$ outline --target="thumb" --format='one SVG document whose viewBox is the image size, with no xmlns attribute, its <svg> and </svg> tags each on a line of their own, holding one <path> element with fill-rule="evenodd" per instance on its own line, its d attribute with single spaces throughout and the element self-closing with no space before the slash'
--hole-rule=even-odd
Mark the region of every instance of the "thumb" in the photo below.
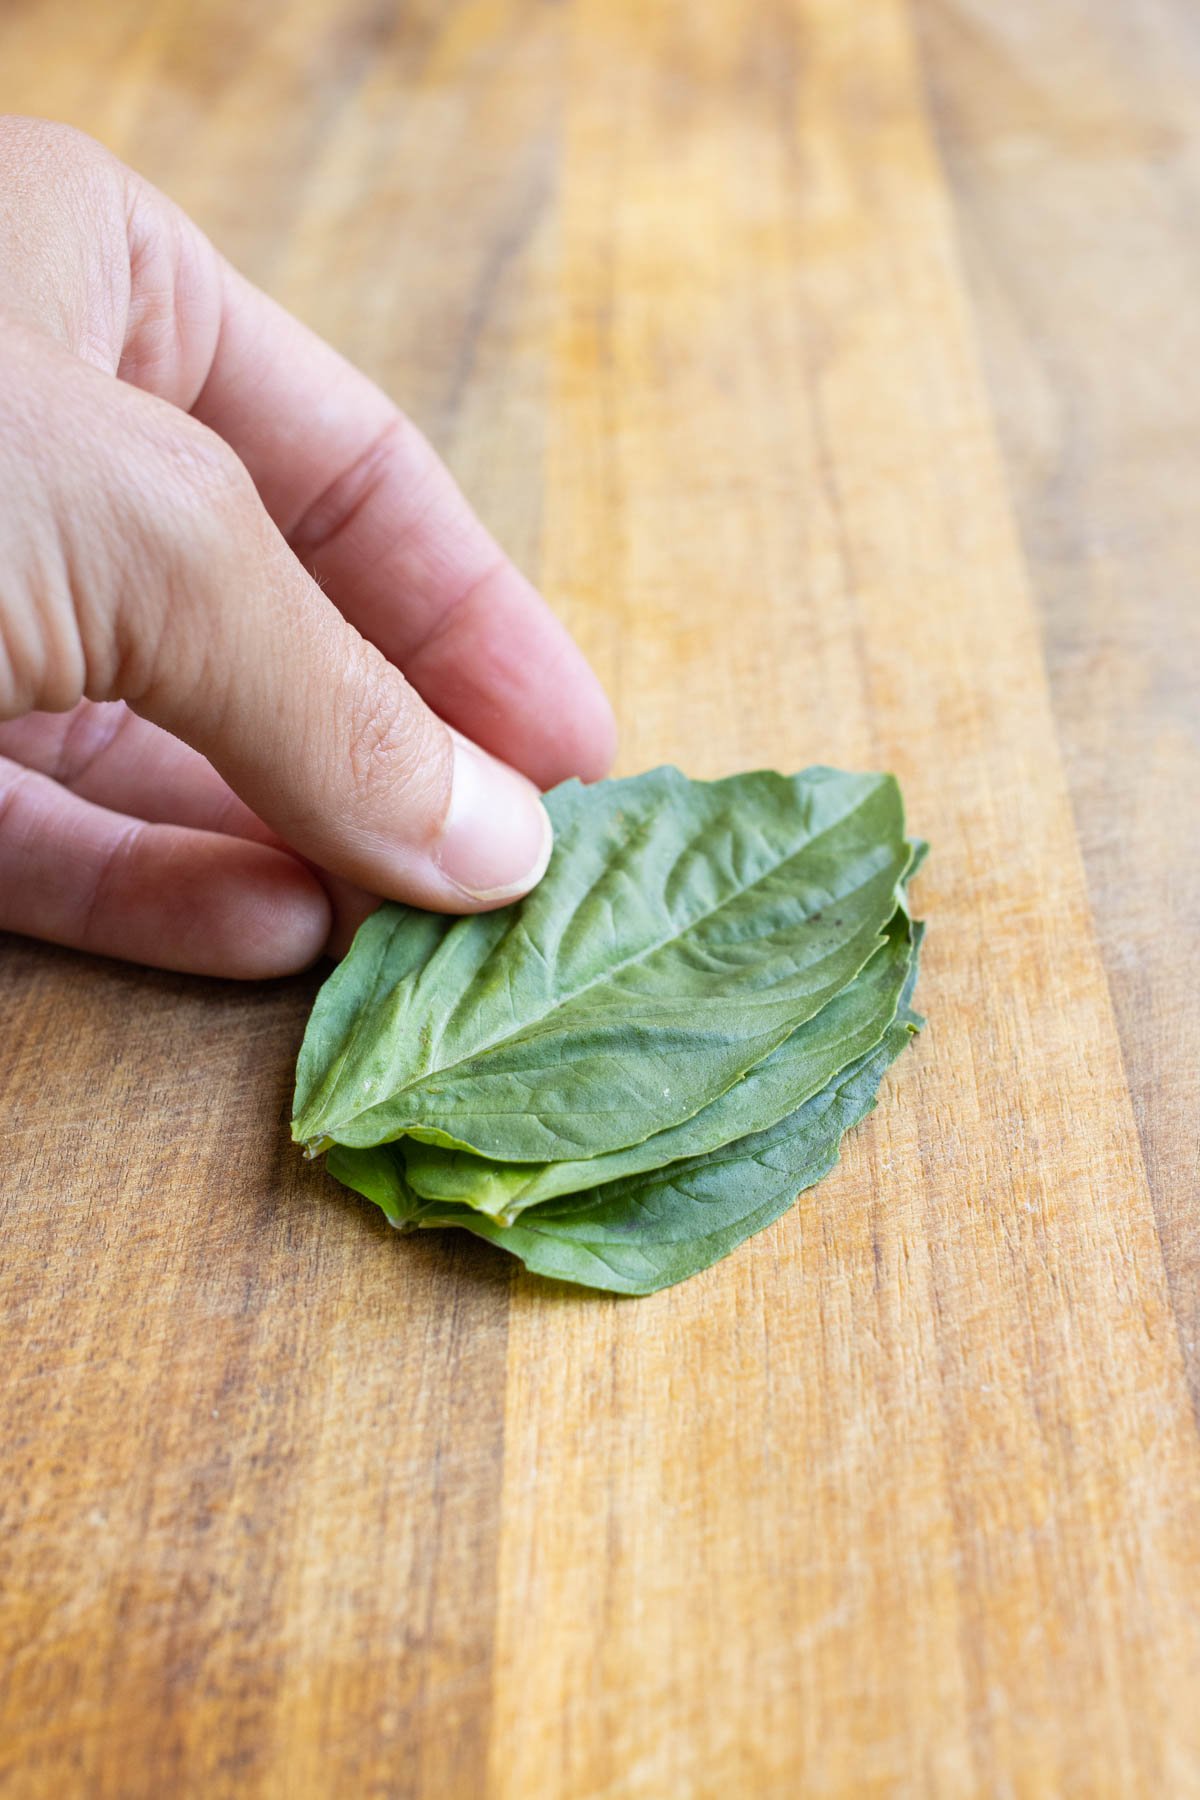
<svg viewBox="0 0 1200 1800">
<path fill-rule="evenodd" d="M 167 404 L 74 364 L 73 443 L 86 431 L 99 452 L 88 458 L 91 492 L 80 505 L 77 448 L 58 468 L 57 532 L 74 540 L 65 545 L 90 698 L 118 698 L 200 750 L 255 812 L 305 857 L 376 894 L 447 912 L 482 911 L 523 894 L 544 874 L 553 841 L 549 819 L 532 782 L 450 730 L 430 711 L 397 668 L 353 629 L 293 555 L 266 513 L 245 467 L 221 438 Z"/>
<path fill-rule="evenodd" d="M 279 568 L 290 555 L 285 550 L 256 595 L 247 593 L 245 577 L 180 624 L 182 655 L 166 642 L 162 671 L 131 705 L 202 752 L 246 803 L 290 845 L 315 863 L 372 893 L 448 913 L 486 910 L 524 894 L 543 877 L 552 849 L 551 823 L 532 782 L 439 721 L 397 669 L 349 625 L 299 566 Z M 191 676 L 195 657 L 206 671 L 198 682 Z"/>
</svg>

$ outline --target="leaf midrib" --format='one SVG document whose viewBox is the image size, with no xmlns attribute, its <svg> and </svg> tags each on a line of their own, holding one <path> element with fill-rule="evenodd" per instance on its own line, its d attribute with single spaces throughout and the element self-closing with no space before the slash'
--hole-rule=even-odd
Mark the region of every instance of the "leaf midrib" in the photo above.
<svg viewBox="0 0 1200 1800">
<path fill-rule="evenodd" d="M 528 1021 L 517 1030 L 500 1036 L 437 1069 L 439 1076 L 446 1075 L 521 1037 L 529 1027 L 543 1022 L 553 1012 L 573 1003 L 602 981 L 607 981 L 627 967 L 647 959 L 717 914 L 734 901 L 742 898 L 859 812 L 879 790 L 877 785 L 861 796 L 857 802 L 815 834 L 755 876 L 753 880 L 731 891 L 716 905 L 698 914 L 672 936 L 667 936 L 612 965 Z M 339 1118 L 339 1125 L 348 1124 L 418 1088 L 433 1070 L 425 1069 L 417 1080 L 406 1082 L 391 1093 Z M 337 1074 L 344 1068 L 367 1009 L 363 1007 L 356 1016 L 349 1041 L 338 1063 Z M 386 949 L 381 956 L 381 964 L 386 958 Z"/>
</svg>

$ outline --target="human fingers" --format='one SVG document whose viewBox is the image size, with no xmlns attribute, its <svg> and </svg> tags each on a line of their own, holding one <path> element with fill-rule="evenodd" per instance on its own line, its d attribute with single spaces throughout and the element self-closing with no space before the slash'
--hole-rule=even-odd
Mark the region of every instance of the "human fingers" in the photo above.
<svg viewBox="0 0 1200 1800">
<path fill-rule="evenodd" d="M 223 441 L 172 406 L 107 377 L 34 334 L 14 328 L 6 335 L 0 399 L 0 470 L 8 579 L 0 601 L 5 655 L 0 657 L 0 714 L 71 706 L 80 697 L 119 698 L 201 751 L 255 813 L 303 855 L 372 892 L 443 910 L 478 911 L 514 897 L 539 880 L 550 851 L 550 823 L 530 782 L 447 730 L 392 664 L 354 630 L 300 566 L 268 518 L 244 466 Z"/>
<path fill-rule="evenodd" d="M 254 814 L 199 752 L 132 711 L 123 701 L 96 702 L 85 699 L 69 712 L 34 712 L 0 723 L 0 755 L 50 777 L 81 798 L 148 822 L 175 824 L 279 845 L 278 835 Z"/>
<path fill-rule="evenodd" d="M 612 712 L 595 677 L 569 633 L 483 527 L 425 438 L 381 391 L 328 345 L 232 270 L 193 223 L 161 193 L 80 133 L 46 121 L 0 117 L 0 245 L 0 307 L 34 318 L 74 354 L 195 415 L 229 443 L 248 469 L 272 517 L 348 618 L 407 675 L 435 711 L 545 787 L 573 774 L 595 779 L 611 764 L 615 736 Z"/>
<path fill-rule="evenodd" d="M 282 850 L 227 835 L 132 819 L 86 801 L 39 772 L 0 757 L 0 928 L 89 951 L 183 972 L 256 980 L 289 973 L 311 964 L 327 944 L 331 923 L 330 901 L 314 875 Z"/>
<path fill-rule="evenodd" d="M 135 181 L 130 229 L 138 280 L 158 302 L 140 307 L 135 282 L 133 319 L 119 369 L 123 376 L 186 406 L 230 444 L 249 470 L 269 512 L 294 550 L 357 628 L 404 672 L 440 716 L 545 787 L 574 774 L 592 780 L 608 772 L 616 748 L 613 714 L 597 678 L 566 628 L 485 528 L 426 439 L 382 391 L 315 334 L 228 266 L 157 191 Z M 186 322 L 204 318 L 210 339 L 204 356 L 188 352 Z M 163 339 L 182 342 L 175 364 L 163 360 Z M 164 312 L 177 322 L 165 333 Z"/>
<path fill-rule="evenodd" d="M 68 713 L 30 713 L 18 719 L 0 722 L 0 755 L 61 783 L 70 792 L 103 808 L 146 822 L 184 826 L 203 832 L 237 836 L 287 849 L 280 838 L 244 804 L 207 760 L 182 741 L 131 711 L 123 702 L 83 702 Z M 332 918 L 326 950 L 336 958 L 345 953 L 359 924 L 379 903 L 378 896 L 313 865 L 309 865 L 331 901 Z"/>
</svg>

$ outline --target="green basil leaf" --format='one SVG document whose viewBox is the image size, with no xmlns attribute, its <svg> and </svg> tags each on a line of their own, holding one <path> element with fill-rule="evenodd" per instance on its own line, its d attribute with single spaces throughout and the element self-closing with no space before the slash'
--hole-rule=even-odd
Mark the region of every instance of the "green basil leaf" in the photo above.
<svg viewBox="0 0 1200 1800">
<path fill-rule="evenodd" d="M 415 1229 L 422 1203 L 406 1181 L 401 1154 L 395 1144 L 356 1148 L 333 1145 L 326 1156 L 326 1168 L 341 1184 L 353 1190 L 379 1207 L 394 1227 L 401 1231 Z"/>
<path fill-rule="evenodd" d="M 911 925 L 907 912 L 898 909 L 889 925 L 885 942 L 848 986 L 735 1085 L 683 1123 L 650 1135 L 640 1144 L 596 1157 L 537 1164 L 503 1163 L 410 1140 L 404 1150 L 405 1175 L 411 1188 L 423 1198 L 468 1205 L 509 1225 L 531 1205 L 709 1151 L 772 1125 L 826 1085 L 833 1075 L 877 1044 L 895 1016 L 911 960 Z"/>
<path fill-rule="evenodd" d="M 421 1200 L 404 1182 L 401 1146 L 367 1150 L 338 1147 L 329 1153 L 328 1167 L 338 1180 L 381 1205 L 395 1225 L 463 1228 L 515 1254 L 531 1272 L 596 1289 L 630 1295 L 647 1294 L 683 1280 L 713 1263 L 787 1211 L 800 1191 L 818 1182 L 836 1163 L 843 1134 L 873 1110 L 882 1077 L 922 1022 L 908 1005 L 916 976 L 921 927 L 917 927 L 908 979 L 897 1018 L 872 1050 L 838 1073 L 827 1086 L 775 1126 L 704 1155 L 529 1209 L 516 1224 L 506 1227 L 470 1208 Z"/>
<path fill-rule="evenodd" d="M 454 921 L 386 905 L 363 924 L 349 954 L 319 994 L 299 1062 L 293 1133 L 313 1148 L 375 1145 L 406 1134 L 504 1161 L 582 1160 L 622 1149 L 690 1118 L 741 1078 L 850 983 L 878 947 L 910 856 L 895 779 L 815 768 L 793 778 L 762 771 L 705 784 L 662 769 L 590 787 L 568 782 L 546 798 L 556 829 L 556 852 L 544 881 L 523 901 L 493 913 Z"/>
</svg>

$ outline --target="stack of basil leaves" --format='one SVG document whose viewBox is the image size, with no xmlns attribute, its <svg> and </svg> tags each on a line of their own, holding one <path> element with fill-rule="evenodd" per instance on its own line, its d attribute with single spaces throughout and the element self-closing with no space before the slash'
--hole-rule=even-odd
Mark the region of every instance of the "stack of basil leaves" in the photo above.
<svg viewBox="0 0 1200 1800">
<path fill-rule="evenodd" d="M 570 781 L 547 795 L 557 843 L 547 876 L 526 899 L 491 913 L 456 919 L 385 904 L 361 926 L 350 952 L 318 994 L 299 1059 L 293 1134 L 344 1184 L 376 1203 L 397 1227 L 461 1227 L 510 1251 L 536 1273 L 615 1292 L 643 1295 L 696 1274 L 775 1219 L 836 1163 L 842 1134 L 871 1111 L 884 1073 L 922 1022 L 911 1008 L 921 929 L 910 916 L 906 889 L 924 850 L 908 838 L 895 778 L 814 768 L 792 777 L 757 771 L 706 784 L 663 768 L 587 787 Z"/>
</svg>

